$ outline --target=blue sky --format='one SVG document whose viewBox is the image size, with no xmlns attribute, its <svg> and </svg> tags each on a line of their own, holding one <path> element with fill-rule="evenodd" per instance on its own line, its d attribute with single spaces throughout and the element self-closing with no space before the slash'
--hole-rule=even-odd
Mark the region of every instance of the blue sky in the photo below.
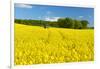
<svg viewBox="0 0 100 69">
<path fill-rule="evenodd" d="M 70 17 L 74 19 L 84 20 L 88 20 L 89 22 L 89 26 L 94 26 L 94 9 L 92 8 L 87 8 L 73 7 L 69 7 L 59 6 L 55 6 L 41 5 L 37 5 L 23 4 L 15 4 L 15 10 L 14 8 L 15 12 L 14 15 L 16 16 L 13 16 L 17 19 L 31 19 L 40 20 L 53 21 L 57 21 L 57 19 L 66 17 Z"/>
</svg>

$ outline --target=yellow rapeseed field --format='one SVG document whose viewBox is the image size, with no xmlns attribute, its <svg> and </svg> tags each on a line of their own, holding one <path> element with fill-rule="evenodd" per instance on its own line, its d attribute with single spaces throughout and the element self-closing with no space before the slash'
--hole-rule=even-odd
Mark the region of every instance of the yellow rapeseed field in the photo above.
<svg viewBox="0 0 100 69">
<path fill-rule="evenodd" d="M 31 26 L 19 24 L 15 24 L 15 40 L 14 44 L 15 42 L 14 48 L 15 46 L 14 50 L 15 48 L 14 61 L 15 65 L 25 65 L 38 64 L 42 64 L 59 63 L 74 62 L 87 61 L 93 61 L 94 59 L 94 30 L 92 29 L 86 29 L 82 30 L 74 29 L 58 28 L 48 28 L 44 29 L 43 27 L 35 26 Z"/>
</svg>

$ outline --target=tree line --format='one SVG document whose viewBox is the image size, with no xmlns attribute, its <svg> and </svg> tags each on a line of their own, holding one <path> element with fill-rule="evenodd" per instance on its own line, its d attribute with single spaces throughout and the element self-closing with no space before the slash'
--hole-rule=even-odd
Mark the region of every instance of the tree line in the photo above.
<svg viewBox="0 0 100 69">
<path fill-rule="evenodd" d="M 88 27 L 89 22 L 86 20 L 78 20 L 70 18 L 66 17 L 68 18 L 60 18 L 56 21 L 52 21 L 38 20 L 28 20 L 24 19 L 26 20 L 19 19 L 15 19 L 15 23 L 28 25 L 37 26 L 43 26 L 44 28 L 51 27 L 56 27 L 65 28 L 78 29 L 86 29 L 91 27 Z M 93 27 L 92 27 L 90 28 L 95 28 Z"/>
</svg>

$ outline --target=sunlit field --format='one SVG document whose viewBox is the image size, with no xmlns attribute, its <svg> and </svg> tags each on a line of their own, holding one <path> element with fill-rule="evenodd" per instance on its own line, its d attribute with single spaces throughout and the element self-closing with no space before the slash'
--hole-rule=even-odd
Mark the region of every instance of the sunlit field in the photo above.
<svg viewBox="0 0 100 69">
<path fill-rule="evenodd" d="M 15 35 L 14 44 L 15 42 L 14 48 L 15 46 L 14 50 L 15 48 L 14 61 L 15 65 L 27 65 L 38 64 L 42 64 L 59 63 L 76 62 L 85 61 L 93 61 L 94 59 L 94 30 L 92 29 L 74 29 L 60 28 L 56 28 L 50 27 L 45 29 L 45 28 L 38 26 L 32 26 L 20 24 L 15 24 L 15 30 L 14 28 Z"/>
</svg>

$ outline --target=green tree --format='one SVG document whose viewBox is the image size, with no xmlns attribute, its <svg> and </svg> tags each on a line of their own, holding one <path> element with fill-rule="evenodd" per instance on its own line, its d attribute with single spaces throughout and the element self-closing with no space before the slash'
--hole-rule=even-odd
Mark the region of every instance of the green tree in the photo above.
<svg viewBox="0 0 100 69">
<path fill-rule="evenodd" d="M 89 22 L 86 20 L 81 20 L 82 28 L 85 29 L 88 27 Z"/>
<path fill-rule="evenodd" d="M 69 28 L 74 28 L 74 20 L 70 18 L 65 18 L 66 23 L 66 27 Z"/>
<path fill-rule="evenodd" d="M 66 28 L 66 22 L 64 18 L 62 18 L 58 19 L 57 23 L 58 21 L 58 26 L 61 27 Z"/>
<path fill-rule="evenodd" d="M 74 29 L 80 29 L 82 26 L 80 21 L 78 20 L 74 20 Z"/>
<path fill-rule="evenodd" d="M 74 28 L 74 20 L 70 18 L 62 18 L 58 19 L 58 21 L 59 27 L 68 28 Z"/>
</svg>

